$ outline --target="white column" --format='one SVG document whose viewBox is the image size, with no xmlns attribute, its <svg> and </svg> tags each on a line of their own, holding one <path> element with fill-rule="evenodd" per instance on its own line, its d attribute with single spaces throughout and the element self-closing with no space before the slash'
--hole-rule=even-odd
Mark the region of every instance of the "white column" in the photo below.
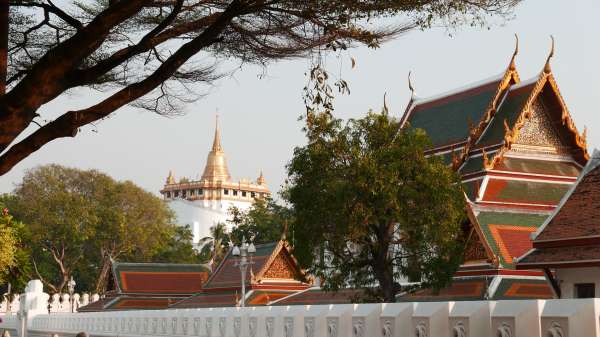
<svg viewBox="0 0 600 337">
<path fill-rule="evenodd" d="M 509 300 L 507 301 L 498 301 L 492 309 L 491 320 L 491 335 L 499 337 L 540 337 L 540 323 L 539 316 L 544 300 Z"/>
<path fill-rule="evenodd" d="M 595 314 L 596 299 L 563 299 L 561 300 L 547 300 L 544 305 L 541 316 L 541 330 L 542 336 L 555 337 L 596 337 L 600 336 L 598 329 L 598 318 Z"/>
</svg>

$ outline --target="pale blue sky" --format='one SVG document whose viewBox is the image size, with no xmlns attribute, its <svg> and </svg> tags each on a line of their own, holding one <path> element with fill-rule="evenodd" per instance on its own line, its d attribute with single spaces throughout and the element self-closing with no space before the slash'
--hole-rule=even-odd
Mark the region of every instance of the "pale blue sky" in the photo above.
<svg viewBox="0 0 600 337">
<path fill-rule="evenodd" d="M 243 177 L 255 179 L 262 168 L 271 190 L 277 191 L 286 178 L 285 165 L 291 157 L 294 146 L 303 144 L 302 124 L 296 119 L 304 110 L 300 92 L 305 83 L 306 59 L 274 64 L 267 69 L 267 77 L 259 78 L 263 71 L 260 67 L 245 66 L 231 77 L 222 79 L 210 91 L 208 96 L 187 106 L 185 117 L 166 118 L 128 107 L 120 109 L 113 117 L 99 123 L 96 128 L 87 127 L 74 139 L 63 139 L 52 142 L 19 164 L 0 179 L 0 192 L 10 192 L 26 170 L 40 164 L 55 163 L 74 167 L 98 169 L 120 180 L 128 179 L 157 195 L 170 169 L 179 177 L 184 176 L 194 178 L 202 172 L 213 134 L 215 109 L 219 108 L 223 144 L 232 176 L 236 179 Z M 401 115 L 409 98 L 406 82 L 407 71 L 412 70 L 414 84 L 419 96 L 426 97 L 498 74 L 507 66 L 514 47 L 514 33 L 518 33 L 521 43 L 517 64 L 522 80 L 534 76 L 541 70 L 550 47 L 549 34 L 555 35 L 556 51 L 552 64 L 560 89 L 579 129 L 588 126 L 588 143 L 591 149 L 600 145 L 600 119 L 596 109 L 600 79 L 600 24 L 597 19 L 600 8 L 599 0 L 526 0 L 516 10 L 514 20 L 490 29 L 463 28 L 453 33 L 451 38 L 444 29 L 412 32 L 375 50 L 364 48 L 351 50 L 341 58 L 342 75 L 350 84 L 352 95 L 337 98 L 335 115 L 345 118 L 362 116 L 369 108 L 381 109 L 383 93 L 387 92 L 389 109 L 396 115 Z M 62 111 L 94 102 L 100 97 L 96 92 L 74 92 L 49 104 L 46 111 Z M 357 59 L 357 69 L 350 70 L 349 56 Z M 332 56 L 330 60 L 336 73 L 341 64 Z"/>
</svg>

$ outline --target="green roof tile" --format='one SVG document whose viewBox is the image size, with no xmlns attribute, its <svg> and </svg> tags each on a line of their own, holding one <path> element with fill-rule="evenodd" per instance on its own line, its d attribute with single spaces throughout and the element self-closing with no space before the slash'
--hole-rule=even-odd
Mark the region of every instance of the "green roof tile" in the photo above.
<svg viewBox="0 0 600 337">
<path fill-rule="evenodd" d="M 474 87 L 470 88 L 460 92 L 434 100 L 424 100 L 421 102 L 417 101 L 411 111 L 408 121 L 412 127 L 425 130 L 432 142 L 432 146 L 435 147 L 457 143 L 466 140 L 469 134 L 469 123 L 475 125 L 479 123 L 496 93 L 500 80 L 499 79 Z"/>
<path fill-rule="evenodd" d="M 533 88 L 536 83 L 530 83 L 525 85 L 518 85 L 511 87 L 505 99 L 501 103 L 499 110 L 497 111 L 489 125 L 477 143 L 478 146 L 488 146 L 498 144 L 502 142 L 505 134 L 504 121 L 506 120 L 509 126 L 513 126 Z"/>
<path fill-rule="evenodd" d="M 540 226 L 544 222 L 548 215 L 544 214 L 517 213 L 509 212 L 496 212 L 485 211 L 476 215 L 486 240 L 496 256 L 498 256 L 503 266 L 512 268 L 513 266 L 512 261 L 507 261 L 501 251 L 501 244 L 512 244 L 511 242 L 505 243 L 501 243 L 497 242 L 496 238 L 492 232 L 492 226 L 496 225 L 505 226 L 512 226 L 516 230 L 520 227 L 530 228 L 531 229 L 522 231 L 523 235 L 528 235 Z"/>
</svg>

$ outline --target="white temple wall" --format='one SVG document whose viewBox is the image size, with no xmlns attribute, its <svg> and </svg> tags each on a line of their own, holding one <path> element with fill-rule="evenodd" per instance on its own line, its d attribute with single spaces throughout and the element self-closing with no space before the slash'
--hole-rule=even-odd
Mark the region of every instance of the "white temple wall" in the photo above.
<svg viewBox="0 0 600 337">
<path fill-rule="evenodd" d="M 40 281 L 31 281 L 39 283 L 37 287 L 28 287 L 28 291 L 20 296 L 22 302 L 18 314 L 0 313 L 0 330 L 17 331 L 17 336 L 49 336 L 54 333 L 60 336 L 73 336 L 82 330 L 92 336 L 123 336 L 132 337 L 153 336 L 250 337 L 600 337 L 599 327 L 600 299 L 515 300 L 503 301 L 428 302 L 310 305 L 212 308 L 194 309 L 138 310 L 75 313 L 65 312 L 47 314 L 46 305 L 49 296 L 44 293 Z"/>
<path fill-rule="evenodd" d="M 596 297 L 600 296 L 600 268 L 596 267 L 591 267 L 587 268 L 576 268 L 556 269 L 556 278 L 561 290 L 561 298 L 575 298 L 575 284 L 588 283 L 594 283 L 595 287 Z"/>
<path fill-rule="evenodd" d="M 183 199 L 174 199 L 167 202 L 169 206 L 174 212 L 176 216 L 176 223 L 181 226 L 188 225 L 192 231 L 193 237 L 193 243 L 196 247 L 200 240 L 206 237 L 210 236 L 210 228 L 219 223 L 225 223 L 230 231 L 232 226 L 226 221 L 230 219 L 229 210 L 232 205 L 242 210 L 246 210 L 251 207 L 252 201 L 209 200 L 200 200 L 190 201 Z"/>
</svg>

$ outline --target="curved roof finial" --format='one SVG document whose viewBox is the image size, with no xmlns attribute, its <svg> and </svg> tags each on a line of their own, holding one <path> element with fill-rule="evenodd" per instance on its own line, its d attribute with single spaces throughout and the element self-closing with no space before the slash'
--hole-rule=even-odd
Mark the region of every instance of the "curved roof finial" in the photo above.
<svg viewBox="0 0 600 337">
<path fill-rule="evenodd" d="M 415 90 L 412 84 L 411 77 L 412 71 L 409 71 L 408 76 L 408 85 L 409 89 L 411 92 L 411 98 L 414 98 L 416 95 Z"/>
<path fill-rule="evenodd" d="M 549 73 L 551 72 L 550 61 L 553 56 L 554 56 L 555 46 L 555 41 L 553 36 L 551 34 L 551 49 L 546 61 L 546 63 L 544 67 L 544 71 L 545 73 Z"/>
<path fill-rule="evenodd" d="M 517 55 L 519 51 L 519 39 L 517 34 L 516 33 L 514 34 L 515 38 L 515 49 L 512 56 L 511 61 L 509 66 L 510 70 L 515 70 L 516 68 L 515 60 Z"/>
</svg>

